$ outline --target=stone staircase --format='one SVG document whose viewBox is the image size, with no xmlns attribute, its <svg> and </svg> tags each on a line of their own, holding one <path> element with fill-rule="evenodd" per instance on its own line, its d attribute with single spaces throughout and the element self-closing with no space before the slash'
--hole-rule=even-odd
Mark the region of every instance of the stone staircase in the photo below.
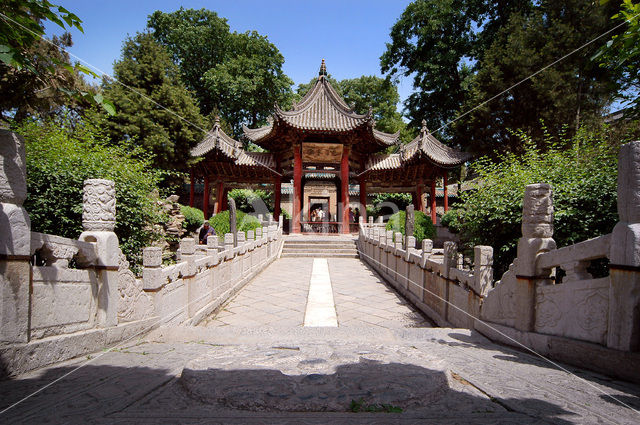
<svg viewBox="0 0 640 425">
<path fill-rule="evenodd" d="M 358 256 L 356 244 L 356 240 L 352 237 L 348 236 L 328 236 L 324 237 L 308 236 L 288 236 L 285 240 L 281 257 L 312 257 L 335 258 L 357 258 Z"/>
</svg>

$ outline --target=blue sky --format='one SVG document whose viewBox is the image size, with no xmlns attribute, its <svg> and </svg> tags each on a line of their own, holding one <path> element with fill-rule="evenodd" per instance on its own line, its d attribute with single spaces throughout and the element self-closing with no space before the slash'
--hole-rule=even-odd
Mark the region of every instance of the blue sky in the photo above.
<svg viewBox="0 0 640 425">
<path fill-rule="evenodd" d="M 297 84 L 307 82 L 317 74 L 321 59 L 325 58 L 329 73 L 336 79 L 354 78 L 363 75 L 381 75 L 379 58 L 385 49 L 385 43 L 389 42 L 390 29 L 411 0 L 359 0 L 325 1 L 289 0 L 255 1 L 243 0 L 205 1 L 131 0 L 127 1 L 59 0 L 53 4 L 60 4 L 80 17 L 83 21 L 84 35 L 76 30 L 72 31 L 74 44 L 70 52 L 111 75 L 113 62 L 120 57 L 120 50 L 125 37 L 145 29 L 148 15 L 157 10 L 170 12 L 181 8 L 210 9 L 227 19 L 232 31 L 244 32 L 250 30 L 255 30 L 264 35 L 278 48 L 285 58 L 284 71 Z M 399 88 L 401 99 L 405 99 L 412 91 L 411 80 L 401 80 Z M 49 25 L 47 29 L 49 34 L 62 32 L 56 25 Z"/>
</svg>

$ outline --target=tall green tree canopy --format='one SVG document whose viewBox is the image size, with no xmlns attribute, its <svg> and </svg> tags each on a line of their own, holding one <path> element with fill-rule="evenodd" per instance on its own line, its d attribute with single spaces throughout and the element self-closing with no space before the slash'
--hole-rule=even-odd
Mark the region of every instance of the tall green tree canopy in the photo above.
<svg viewBox="0 0 640 425">
<path fill-rule="evenodd" d="M 566 122 L 574 129 L 584 116 L 601 110 L 614 90 L 616 76 L 603 72 L 588 61 L 595 47 L 571 56 L 476 111 L 460 116 L 465 112 L 485 101 L 601 34 L 611 26 L 607 19 L 612 9 L 588 0 L 551 1 L 507 0 L 497 2 L 485 0 L 417 0 L 410 4 L 391 30 L 391 40 L 381 58 L 381 70 L 392 77 L 411 76 L 416 90 L 406 101 L 407 114 L 414 126 L 426 118 L 429 127 L 435 130 L 458 116 L 457 126 L 443 128 L 440 137 L 453 138 L 456 143 L 481 153 L 498 148 L 513 148 L 521 145 L 509 130 L 523 129 L 541 131 L 540 118 L 551 130 L 559 131 Z"/>
<path fill-rule="evenodd" d="M 111 140 L 117 143 L 122 140 L 133 139 L 148 151 L 155 153 L 154 166 L 167 170 L 186 170 L 190 160 L 189 150 L 203 138 L 207 125 L 198 108 L 197 103 L 181 81 L 179 68 L 174 64 L 165 48 L 157 43 L 149 33 L 140 33 L 124 42 L 121 59 L 114 64 L 114 75 L 118 82 L 105 79 L 103 85 L 106 95 L 110 97 L 118 108 L 118 115 L 107 118 L 106 127 Z"/>
<path fill-rule="evenodd" d="M 264 122 L 275 102 L 285 106 L 290 101 L 292 81 L 282 71 L 284 59 L 276 47 L 265 37 L 255 32 L 240 33 L 231 32 L 226 20 L 212 11 L 204 9 L 196 10 L 183 8 L 169 14 L 157 10 L 149 17 L 148 25 L 157 41 L 168 49 L 175 64 L 179 66 L 183 80 L 187 87 L 194 91 L 203 114 L 207 115 L 218 110 L 236 133 L 240 133 L 242 124 L 256 125 Z"/>
<path fill-rule="evenodd" d="M 624 23 L 623 32 L 614 35 L 601 49 L 594 57 L 603 67 L 621 73 L 620 84 L 620 96 L 629 102 L 635 116 L 640 115 L 640 3 L 635 3 L 631 0 L 623 0 L 620 12 L 612 16 L 613 22 L 618 23 Z"/>
</svg>

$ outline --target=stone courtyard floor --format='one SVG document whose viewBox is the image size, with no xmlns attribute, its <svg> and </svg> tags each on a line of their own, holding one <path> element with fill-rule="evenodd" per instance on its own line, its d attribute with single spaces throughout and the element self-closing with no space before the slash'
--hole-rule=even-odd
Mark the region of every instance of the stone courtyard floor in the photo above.
<svg viewBox="0 0 640 425">
<path fill-rule="evenodd" d="M 471 424 L 573 423 L 640 424 L 640 386 L 619 381 L 566 365 L 570 374 L 531 354 L 493 343 L 471 330 L 436 328 L 390 288 L 373 271 L 356 259 L 283 258 L 270 265 L 215 315 L 196 327 L 161 327 L 112 351 L 97 353 L 0 382 L 0 411 L 37 390 L 43 390 L 11 409 L 0 414 L 0 423 L 227 423 L 248 424 L 271 423 L 351 423 L 368 424 L 460 423 Z M 325 319 L 328 305 L 332 326 L 310 326 Z"/>
</svg>

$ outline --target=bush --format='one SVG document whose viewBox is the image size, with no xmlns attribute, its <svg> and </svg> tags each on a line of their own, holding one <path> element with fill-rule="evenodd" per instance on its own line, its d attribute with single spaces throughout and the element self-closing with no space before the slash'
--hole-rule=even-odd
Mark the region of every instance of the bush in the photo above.
<svg viewBox="0 0 640 425">
<path fill-rule="evenodd" d="M 416 238 L 416 243 L 420 244 L 423 239 L 434 239 L 436 236 L 436 230 L 430 218 L 421 211 L 415 211 L 414 215 L 415 219 L 413 236 Z M 386 230 L 392 230 L 395 232 L 400 232 L 404 235 L 406 235 L 405 223 L 406 219 L 406 211 L 399 211 L 392 215 L 386 225 Z"/>
<path fill-rule="evenodd" d="M 194 232 L 203 224 L 204 220 L 204 214 L 202 210 L 193 207 L 181 205 L 180 208 L 181 214 L 186 218 L 182 225 L 188 232 Z"/>
<path fill-rule="evenodd" d="M 372 216 L 375 218 L 379 216 L 390 216 L 398 211 L 404 211 L 409 204 L 411 204 L 412 200 L 411 194 L 407 193 L 379 193 L 374 197 L 373 202 L 374 208 Z"/>
<path fill-rule="evenodd" d="M 24 136 L 26 143 L 26 153 L 28 197 L 24 205 L 29 213 L 34 231 L 76 239 L 82 231 L 82 211 L 83 181 L 92 178 L 114 179 L 116 190 L 116 223 L 115 232 L 118 236 L 121 248 L 132 266 L 141 262 L 141 250 L 155 238 L 151 225 L 163 220 L 160 210 L 150 194 L 156 190 L 163 174 L 151 168 L 151 156 L 133 143 L 128 145 L 110 146 L 104 143 L 105 138 L 98 127 L 87 120 L 72 121 L 67 118 L 25 122 L 15 128 L 16 132 Z"/>
<path fill-rule="evenodd" d="M 462 193 L 459 207 L 442 216 L 442 224 L 460 235 L 464 250 L 471 250 L 474 245 L 491 245 L 494 249 L 494 264 L 497 278 L 506 270 L 515 257 L 517 241 L 521 235 L 521 224 L 524 189 L 526 185 L 539 182 L 552 184 L 555 215 L 554 226 L 554 238 L 559 248 L 611 232 L 617 220 L 616 190 L 617 166 L 617 144 L 607 142 L 608 128 L 604 127 L 590 133 L 582 131 L 570 141 L 546 138 L 547 149 L 543 153 L 527 136 L 519 134 L 525 145 L 525 153 L 521 156 L 510 154 L 502 157 L 500 163 L 494 163 L 485 158 L 477 160 L 471 167 L 478 176 L 471 189 Z M 569 148 L 559 148 L 568 144 Z"/>
<path fill-rule="evenodd" d="M 230 232 L 230 224 L 229 211 L 227 210 L 215 215 L 209 220 L 217 235 L 222 236 L 225 234 Z M 256 217 L 246 214 L 241 211 L 237 211 L 236 215 L 237 227 L 237 231 L 245 231 L 254 230 L 262 225 L 260 221 Z"/>
<path fill-rule="evenodd" d="M 229 192 L 229 197 L 235 199 L 237 210 L 247 213 L 251 213 L 266 214 L 273 211 L 271 198 L 272 192 L 258 189 L 259 190 L 241 189 L 234 189 Z"/>
</svg>

